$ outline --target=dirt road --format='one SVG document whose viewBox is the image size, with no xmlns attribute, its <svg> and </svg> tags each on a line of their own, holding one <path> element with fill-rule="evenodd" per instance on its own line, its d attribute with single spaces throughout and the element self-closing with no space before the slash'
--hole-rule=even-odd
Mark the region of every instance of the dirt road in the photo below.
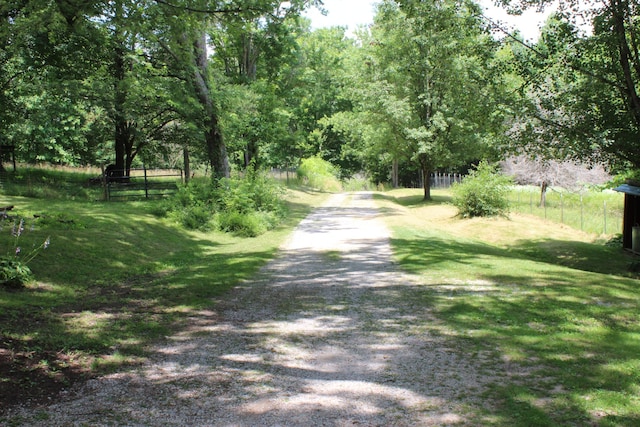
<svg viewBox="0 0 640 427">
<path fill-rule="evenodd" d="M 14 414 L 24 425 L 57 426 L 78 425 L 107 426 L 416 426 L 473 424 L 468 416 L 482 405 L 480 397 L 491 378 L 481 360 L 465 356 L 459 349 L 449 348 L 445 338 L 434 336 L 430 327 L 432 316 L 416 281 L 400 272 L 392 263 L 389 236 L 369 193 L 337 194 L 300 224 L 278 258 L 269 264 L 254 281 L 238 287 L 197 319 L 191 329 L 172 337 L 154 350 L 151 360 L 140 368 L 92 380 L 53 406 Z"/>
</svg>

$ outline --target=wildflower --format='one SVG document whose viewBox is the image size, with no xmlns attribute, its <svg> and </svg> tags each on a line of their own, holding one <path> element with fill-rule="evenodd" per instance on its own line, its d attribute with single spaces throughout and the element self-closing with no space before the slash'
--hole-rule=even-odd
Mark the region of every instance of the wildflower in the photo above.
<svg viewBox="0 0 640 427">
<path fill-rule="evenodd" d="M 38 254 L 42 249 L 46 249 L 50 244 L 50 237 L 47 237 L 45 241 L 38 246 L 32 245 L 31 248 L 27 247 L 23 249 L 19 244 L 20 237 L 24 234 L 25 228 L 28 225 L 24 219 L 13 221 L 11 232 L 13 243 L 9 245 L 6 255 L 0 257 L 0 264 L 2 264 L 2 269 L 0 277 L 0 287 L 5 286 L 21 287 L 32 278 L 32 272 L 27 266 Z M 34 231 L 33 225 L 30 226 L 29 231 Z"/>
<path fill-rule="evenodd" d="M 19 223 L 14 222 L 12 230 L 12 235 L 17 238 L 21 236 L 21 235 L 24 230 L 24 219 L 21 219 Z"/>
</svg>

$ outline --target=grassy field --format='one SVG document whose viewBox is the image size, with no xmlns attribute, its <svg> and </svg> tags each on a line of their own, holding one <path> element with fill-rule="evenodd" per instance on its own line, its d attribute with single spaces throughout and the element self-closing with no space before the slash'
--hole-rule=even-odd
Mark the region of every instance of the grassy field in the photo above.
<svg viewBox="0 0 640 427">
<path fill-rule="evenodd" d="M 545 207 L 540 207 L 540 187 L 518 186 L 511 192 L 509 199 L 511 210 L 515 212 L 533 215 L 556 222 L 568 225 L 575 229 L 595 234 L 612 235 L 622 232 L 622 219 L 624 207 L 624 197 L 622 193 L 612 191 L 576 193 L 552 189 L 547 191 Z"/>
<path fill-rule="evenodd" d="M 7 188 L 0 196 L 0 206 L 14 205 L 10 219 L 0 221 L 0 254 L 11 253 L 15 250 L 15 238 L 11 236 L 12 225 L 17 218 L 26 218 L 26 223 L 19 244 L 25 251 L 50 237 L 50 246 L 38 254 L 29 265 L 37 279 L 24 290 L 14 291 L 0 287 L 0 410 L 6 404 L 45 396 L 75 380 L 141 360 L 148 345 L 188 323 L 191 315 L 211 308 L 212 302 L 241 281 L 249 278 L 275 254 L 276 250 L 299 220 L 327 195 L 297 189 L 288 191 L 289 218 L 280 227 L 257 238 L 248 239 L 217 232 L 205 233 L 186 231 L 155 215 L 158 201 L 124 202 L 92 202 L 93 193 L 69 182 L 62 174 L 45 174 L 21 190 L 34 197 L 7 196 Z M 59 186 L 62 182 L 68 183 L 69 189 Z"/>
<path fill-rule="evenodd" d="M 510 426 L 596 425 L 603 426 L 640 426 L 640 280 L 629 271 L 630 264 L 637 262 L 619 248 L 604 245 L 597 240 L 598 236 L 529 215 L 513 214 L 508 218 L 460 220 L 446 192 L 434 191 L 434 202 L 422 203 L 420 192 L 409 190 L 397 190 L 376 196 L 394 233 L 392 242 L 397 259 L 402 268 L 421 277 L 425 284 L 420 303 L 431 305 L 438 321 L 424 325 L 430 332 L 448 337 L 454 345 L 471 355 L 489 355 L 494 370 L 497 363 L 507 373 L 509 380 L 494 387 L 487 398 L 498 403 L 498 408 L 476 416 L 487 424 Z"/>
</svg>

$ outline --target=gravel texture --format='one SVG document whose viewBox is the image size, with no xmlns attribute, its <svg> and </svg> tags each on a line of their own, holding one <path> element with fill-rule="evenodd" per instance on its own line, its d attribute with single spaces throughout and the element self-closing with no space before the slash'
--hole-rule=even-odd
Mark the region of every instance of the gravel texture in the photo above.
<svg viewBox="0 0 640 427">
<path fill-rule="evenodd" d="M 48 407 L 16 409 L 9 418 L 14 425 L 47 426 L 432 426 L 473 424 L 469 415 L 482 409 L 481 395 L 491 381 L 498 381 L 481 358 L 468 356 L 456 348 L 450 348 L 445 337 L 432 335 L 428 326 L 432 317 L 427 303 L 418 299 L 420 284 L 398 270 L 392 262 L 388 230 L 381 221 L 370 193 L 336 194 L 301 223 L 275 260 L 266 266 L 255 279 L 236 288 L 193 321 L 192 326 L 158 345 L 146 365 L 89 381 Z"/>
</svg>

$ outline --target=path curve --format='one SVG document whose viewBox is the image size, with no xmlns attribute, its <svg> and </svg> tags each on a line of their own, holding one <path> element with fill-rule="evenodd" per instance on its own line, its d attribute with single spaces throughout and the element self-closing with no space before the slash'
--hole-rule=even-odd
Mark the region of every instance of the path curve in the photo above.
<svg viewBox="0 0 640 427">
<path fill-rule="evenodd" d="M 186 331 L 181 332 L 155 348 L 148 364 L 130 371 L 93 379 L 55 405 L 13 413 L 27 425 L 40 426 L 355 426 L 396 426 L 467 425 L 469 408 L 483 404 L 472 396 L 480 396 L 490 380 L 480 373 L 482 367 L 456 349 L 448 348 L 444 338 L 433 336 L 425 326 L 431 317 L 427 302 L 418 300 L 418 284 L 397 270 L 392 261 L 388 229 L 383 225 L 370 193 L 336 194 L 299 224 L 278 258 L 267 265 L 254 280 L 236 287 Z"/>
</svg>

